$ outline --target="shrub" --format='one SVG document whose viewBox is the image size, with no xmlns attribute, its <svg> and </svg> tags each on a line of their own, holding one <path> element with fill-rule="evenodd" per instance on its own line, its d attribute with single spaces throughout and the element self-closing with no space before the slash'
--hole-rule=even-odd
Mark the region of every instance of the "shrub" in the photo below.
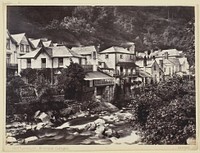
<svg viewBox="0 0 200 153">
<path fill-rule="evenodd" d="M 186 139 L 190 137 L 195 136 L 196 132 L 195 125 L 195 98 L 192 96 L 186 95 L 182 98 L 179 98 L 171 101 L 169 105 L 167 105 L 163 106 L 158 109 L 154 109 L 154 111 L 150 111 L 145 126 L 145 132 L 144 141 L 148 143 L 149 144 L 186 144 Z"/>
</svg>

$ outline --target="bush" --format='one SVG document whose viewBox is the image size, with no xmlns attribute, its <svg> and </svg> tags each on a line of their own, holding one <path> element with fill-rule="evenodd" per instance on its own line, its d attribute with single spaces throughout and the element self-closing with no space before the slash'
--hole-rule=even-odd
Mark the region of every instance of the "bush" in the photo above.
<svg viewBox="0 0 200 153">
<path fill-rule="evenodd" d="M 187 138 L 192 137 L 196 135 L 195 112 L 195 98 L 192 96 L 187 95 L 182 98 L 177 98 L 179 99 L 172 100 L 170 104 L 165 106 L 160 107 L 160 109 L 149 112 L 149 117 L 148 115 L 147 121 L 145 125 L 145 132 L 144 141 L 148 143 L 149 144 L 186 144 L 186 142 Z"/>
</svg>

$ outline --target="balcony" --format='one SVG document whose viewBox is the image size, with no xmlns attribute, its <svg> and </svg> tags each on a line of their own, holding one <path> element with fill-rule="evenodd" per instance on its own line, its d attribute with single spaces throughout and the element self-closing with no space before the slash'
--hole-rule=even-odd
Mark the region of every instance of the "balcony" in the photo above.
<svg viewBox="0 0 200 153">
<path fill-rule="evenodd" d="M 8 63 L 6 64 L 7 68 L 12 69 L 16 69 L 17 71 L 18 67 L 18 64 L 14 64 Z"/>
<path fill-rule="evenodd" d="M 113 85 L 114 83 L 114 81 L 110 79 L 105 79 L 101 80 L 94 80 L 94 86 L 100 86 Z"/>
<path fill-rule="evenodd" d="M 93 70 L 93 65 L 82 65 L 83 68 L 85 72 L 92 72 Z"/>
</svg>

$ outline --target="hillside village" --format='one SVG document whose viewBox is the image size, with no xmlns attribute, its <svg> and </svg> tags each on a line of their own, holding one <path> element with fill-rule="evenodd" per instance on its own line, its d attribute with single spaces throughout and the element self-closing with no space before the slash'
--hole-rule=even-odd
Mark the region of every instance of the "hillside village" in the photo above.
<svg viewBox="0 0 200 153">
<path fill-rule="evenodd" d="M 144 97 L 149 98 L 148 101 L 156 102 L 151 105 L 158 107 L 159 98 L 151 99 L 153 94 L 144 90 L 147 87 L 153 87 L 158 84 L 158 90 L 161 83 L 166 84 L 175 76 L 191 81 L 194 76 L 193 67 L 189 65 L 187 58 L 183 52 L 173 48 L 165 50 L 150 50 L 139 52 L 135 49 L 136 47 L 134 42 L 125 42 L 125 47 L 119 44 L 100 51 L 100 45 L 80 46 L 75 46 L 71 48 L 67 46 L 52 41 L 47 38 L 27 38 L 26 33 L 12 34 L 7 30 L 6 35 L 6 58 L 7 78 L 14 76 L 19 76 L 26 84 L 24 88 L 20 89 L 21 99 L 19 101 L 22 105 L 19 110 L 25 106 L 28 101 L 33 101 L 39 97 L 38 92 L 34 90 L 37 97 L 31 98 L 27 92 L 30 87 L 35 86 L 30 82 L 33 80 L 30 76 L 26 78 L 26 73 L 31 70 L 46 70 L 47 75 L 39 79 L 53 87 L 57 87 L 59 82 L 59 76 L 61 76 L 63 69 L 67 69 L 72 63 L 76 63 L 82 67 L 84 71 L 84 83 L 92 93 L 90 96 L 96 101 L 101 103 L 106 111 L 101 110 L 98 115 L 89 112 L 89 107 L 92 109 L 97 107 L 92 105 L 87 100 L 85 106 L 87 111 L 83 111 L 73 113 L 73 110 L 68 108 L 81 105 L 79 103 L 69 104 L 65 109 L 63 104 L 58 111 L 64 116 L 58 118 L 52 111 L 49 116 L 50 111 L 42 112 L 39 110 L 33 112 L 35 121 L 41 120 L 33 128 L 32 123 L 25 125 L 27 131 L 31 129 L 31 131 L 39 131 L 44 128 L 53 128 L 52 122 L 58 127 L 52 129 L 60 130 L 64 128 L 68 128 L 68 133 L 72 138 L 67 139 L 65 143 L 59 139 L 57 143 L 70 144 L 70 140 L 79 137 L 77 144 L 109 144 L 114 143 L 118 144 L 122 143 L 133 144 L 137 143 L 141 144 L 141 138 L 130 124 L 137 117 L 132 114 L 138 110 L 138 114 L 145 114 L 148 109 L 153 109 L 142 105 L 144 104 L 141 101 Z M 8 132 L 14 127 L 21 128 L 22 123 L 13 126 L 11 122 L 7 128 L 7 142 L 11 144 L 15 143 L 24 144 L 30 144 L 36 142 L 35 144 L 42 144 L 40 140 L 45 142 L 48 137 L 43 139 L 40 135 L 28 134 L 16 134 L 16 128 L 14 136 Z M 126 107 L 114 107 L 113 99 L 120 102 L 119 106 L 123 106 L 128 97 L 132 102 Z M 174 100 L 169 98 L 172 91 L 168 90 L 163 97 L 167 97 L 166 101 Z M 87 123 L 80 126 L 79 122 L 86 122 L 87 119 L 83 121 L 82 117 L 89 118 Z M 185 138 L 173 143 L 186 143 Z M 125 95 L 122 101 L 120 95 L 122 91 Z M 52 102 L 51 95 L 47 95 L 47 99 Z M 84 140 L 80 140 L 80 136 L 88 137 Z M 188 137 L 194 137 L 194 130 Z M 28 137 L 22 140 L 17 137 Z M 179 91 L 175 91 L 175 96 L 178 95 Z M 184 89 L 183 92 L 179 94 L 186 95 Z M 40 102 L 37 109 L 42 107 Z M 109 114 L 107 109 L 113 110 Z M 141 111 L 138 105 L 141 102 Z M 152 144 L 159 142 L 156 139 Z M 77 125 L 73 125 L 76 119 Z M 129 142 L 130 136 L 133 141 Z M 128 132 L 121 129 L 126 128 Z M 165 89 L 161 86 L 161 91 Z M 58 95 L 63 95 L 61 91 Z M 162 143 L 172 143 L 167 141 Z M 139 89 L 140 94 L 136 93 Z M 143 119 L 138 116 L 139 120 Z M 38 71 L 34 71 L 38 75 Z M 56 97 L 54 100 L 60 99 Z M 27 120 L 31 120 L 26 116 Z M 134 111 L 129 113 L 129 110 Z M 89 134 L 85 131 L 90 131 Z M 33 104 L 34 108 L 37 106 Z M 82 103 L 81 107 L 85 105 Z M 91 120 L 95 122 L 88 122 Z M 95 138 L 93 137 L 95 132 Z M 123 139 L 117 139 L 121 137 Z M 26 99 L 28 96 L 29 100 Z"/>
<path fill-rule="evenodd" d="M 6 43 L 6 55 L 7 73 L 10 73 L 14 75 L 20 75 L 21 71 L 28 68 L 35 69 L 43 69 L 48 68 L 52 69 L 50 82 L 52 85 L 57 83 L 56 78 L 60 73 L 60 69 L 68 67 L 72 61 L 81 65 L 84 69 L 86 73 L 85 77 L 85 81 L 87 81 L 90 87 L 95 87 L 95 94 L 101 96 L 107 88 L 108 86 L 111 92 L 112 92 L 114 84 L 119 83 L 131 83 L 133 89 L 135 85 L 141 86 L 145 86 L 145 84 L 158 83 L 176 74 L 183 76 L 189 76 L 190 74 L 188 61 L 183 52 L 174 49 L 138 52 L 136 51 L 134 42 L 127 42 L 127 48 L 119 46 L 112 46 L 104 50 L 99 50 L 99 46 L 80 46 L 69 48 L 61 44 L 55 43 L 45 38 L 28 38 L 25 33 L 15 34 L 11 34 L 7 30 Z"/>
</svg>

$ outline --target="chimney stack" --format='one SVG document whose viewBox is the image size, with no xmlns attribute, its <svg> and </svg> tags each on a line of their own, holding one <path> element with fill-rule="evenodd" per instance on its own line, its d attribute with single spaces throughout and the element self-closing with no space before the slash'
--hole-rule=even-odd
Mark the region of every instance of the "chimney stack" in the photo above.
<svg viewBox="0 0 200 153">
<path fill-rule="evenodd" d="M 143 61 L 143 66 L 146 67 L 147 65 L 147 59 L 145 55 Z"/>
</svg>

